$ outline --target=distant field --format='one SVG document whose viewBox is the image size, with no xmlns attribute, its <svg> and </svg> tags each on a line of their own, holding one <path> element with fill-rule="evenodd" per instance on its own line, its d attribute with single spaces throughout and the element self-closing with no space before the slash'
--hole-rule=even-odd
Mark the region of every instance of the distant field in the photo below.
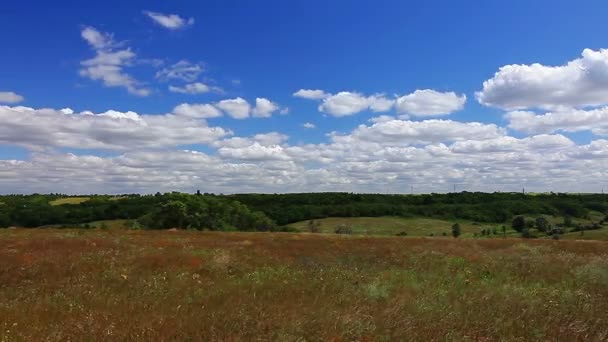
<svg viewBox="0 0 608 342">
<path fill-rule="evenodd" d="M 583 235 L 579 232 L 573 232 L 564 234 L 560 237 L 563 239 L 578 240 L 604 240 L 604 241 L 608 240 L 608 228 L 600 228 L 602 229 L 584 231 Z"/>
<path fill-rule="evenodd" d="M 86 340 L 207 341 L 271 340 L 276 341 L 602 341 L 608 340 L 608 243 L 596 241 L 566 241 L 507 239 L 461 239 L 340 236 L 326 234 L 230 233 L 109 230 L 3 229 L 0 233 L 0 341 Z"/>
<path fill-rule="evenodd" d="M 92 228 L 111 229 L 127 229 L 131 227 L 131 224 L 133 220 L 124 220 L 118 219 L 116 220 L 106 220 L 90 222 L 88 225 Z"/>
<path fill-rule="evenodd" d="M 354 234 L 385 235 L 395 235 L 404 231 L 409 236 L 429 236 L 431 233 L 435 236 L 442 236 L 444 233 L 451 237 L 451 228 L 454 223 L 458 222 L 461 227 L 463 237 L 471 236 L 475 233 L 479 233 L 483 229 L 496 229 L 501 234 L 501 224 L 475 224 L 469 221 L 458 220 L 452 221 L 428 218 L 375 217 L 353 217 L 341 218 L 333 217 L 329 218 L 319 219 L 314 221 L 320 224 L 321 233 L 334 233 L 334 229 L 341 225 L 346 225 L 352 228 Z M 294 227 L 302 231 L 308 231 L 309 220 L 290 224 L 289 226 Z M 509 227 L 509 234 L 514 233 Z"/>
<path fill-rule="evenodd" d="M 87 201 L 91 199 L 88 197 L 66 197 L 68 198 L 63 198 L 54 200 L 48 203 L 54 206 L 68 204 L 79 204 Z"/>
</svg>

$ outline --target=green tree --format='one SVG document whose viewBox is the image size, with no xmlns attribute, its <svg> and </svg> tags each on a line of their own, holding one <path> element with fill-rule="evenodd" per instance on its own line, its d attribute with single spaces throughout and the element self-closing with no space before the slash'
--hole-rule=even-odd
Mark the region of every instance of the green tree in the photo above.
<svg viewBox="0 0 608 342">
<path fill-rule="evenodd" d="M 176 201 L 171 201 L 164 205 L 163 206 L 161 211 L 164 218 L 164 227 L 167 228 L 174 227 L 179 228 L 183 228 L 187 217 L 187 207 L 183 202 L 175 200 Z"/>
<path fill-rule="evenodd" d="M 536 218 L 535 222 L 535 226 L 539 231 L 544 232 L 548 232 L 550 228 L 549 222 L 545 217 L 541 216 L 541 217 Z"/>
<path fill-rule="evenodd" d="M 452 225 L 452 230 L 451 228 L 452 234 L 452 235 L 454 238 L 458 238 L 461 234 L 461 228 L 459 224 L 457 223 L 456 223 Z"/>
<path fill-rule="evenodd" d="M 517 216 L 512 220 L 512 224 L 511 225 L 513 229 L 519 232 L 522 232 L 526 227 L 526 222 L 525 217 L 520 215 L 521 216 Z"/>
</svg>

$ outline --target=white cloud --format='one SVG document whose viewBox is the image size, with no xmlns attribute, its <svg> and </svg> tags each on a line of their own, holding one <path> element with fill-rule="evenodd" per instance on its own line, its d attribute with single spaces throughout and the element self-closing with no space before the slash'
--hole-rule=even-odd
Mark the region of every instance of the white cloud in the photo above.
<svg viewBox="0 0 608 342">
<path fill-rule="evenodd" d="M 136 55 L 129 48 L 118 50 L 114 49 L 122 44 L 115 43 L 111 35 L 101 32 L 91 27 L 86 27 L 81 32 L 82 38 L 87 41 L 96 53 L 95 57 L 81 62 L 82 67 L 79 72 L 80 76 L 95 80 L 102 81 L 105 86 L 110 87 L 124 87 L 132 94 L 140 96 L 147 96 L 152 92 L 130 75 L 124 71 L 124 67 L 130 65 L 134 62 Z"/>
<path fill-rule="evenodd" d="M 561 106 L 570 107 L 577 107 L 596 106 L 608 104 L 608 50 L 596 50 L 586 49 L 582 53 L 582 57 L 571 61 L 561 66 L 547 66 L 537 63 L 529 65 L 508 65 L 501 67 L 494 77 L 484 82 L 482 90 L 476 93 L 476 97 L 481 104 L 492 106 L 508 110 L 514 110 L 532 108 L 554 109 Z"/>
<path fill-rule="evenodd" d="M 116 45 L 113 38 L 111 34 L 99 32 L 99 31 L 92 27 L 85 27 L 81 32 L 82 38 L 86 40 L 92 47 L 98 50 L 110 49 Z"/>
<path fill-rule="evenodd" d="M 192 104 L 184 103 L 177 106 L 173 109 L 173 113 L 177 115 L 189 117 L 194 118 L 200 118 L 205 119 L 210 118 L 214 118 L 222 116 L 222 112 L 214 106 L 210 104 Z"/>
<path fill-rule="evenodd" d="M 186 60 L 182 60 L 168 67 L 164 68 L 156 73 L 156 78 L 163 81 L 174 80 L 181 80 L 185 82 L 194 82 L 204 70 L 201 65 L 192 63 Z"/>
<path fill-rule="evenodd" d="M 327 113 L 337 117 L 352 115 L 367 110 L 371 110 L 375 112 L 381 112 L 390 110 L 395 102 L 390 100 L 379 94 L 370 96 L 365 96 L 359 93 L 351 92 L 340 92 L 338 93 L 324 98 L 322 103 L 318 106 L 319 111 Z"/>
<path fill-rule="evenodd" d="M 396 102 L 396 107 L 398 112 L 412 115 L 421 116 L 446 115 L 459 110 L 463 109 L 466 102 L 466 95 L 460 95 L 460 96 L 453 92 L 448 92 L 444 93 L 429 89 L 424 90 L 417 90 L 410 94 L 398 98 Z"/>
<path fill-rule="evenodd" d="M 218 193 L 247 192 L 324 191 L 353 191 L 380 192 L 388 187 L 395 192 L 408 192 L 413 183 L 417 192 L 449 192 L 452 183 L 458 183 L 463 191 L 514 191 L 524 186 L 531 191 L 599 191 L 599 180 L 608 178 L 608 142 L 604 140 L 593 141 L 586 145 L 578 145 L 562 135 L 538 135 L 519 139 L 506 135 L 504 130 L 494 125 L 438 120 L 415 121 L 379 120 L 373 124 L 360 126 L 345 135 L 331 134 L 329 143 L 289 145 L 287 136 L 278 131 L 246 137 L 223 138 L 213 134 L 204 139 L 216 152 L 168 150 L 167 147 L 193 143 L 192 139 L 201 139 L 204 123 L 176 115 L 140 115 L 136 113 L 112 111 L 100 114 L 86 113 L 75 114 L 68 108 L 59 111 L 0 107 L 0 121 L 9 124 L 0 126 L 0 144 L 16 143 L 31 148 L 46 146 L 97 148 L 113 144 L 112 149 L 127 150 L 124 154 L 112 157 L 86 156 L 49 152 L 35 153 L 25 160 L 0 160 L 0 187 L 6 192 L 148 192 L 180 190 L 192 192 L 196 189 Z"/>
<path fill-rule="evenodd" d="M 301 98 L 308 99 L 318 100 L 323 99 L 331 95 L 331 94 L 326 93 L 322 90 L 301 89 L 296 92 L 292 94 L 294 95 L 292 96 Z"/>
<path fill-rule="evenodd" d="M 108 111 L 104 113 L 96 114 L 89 112 L 75 113 L 71 110 L 35 109 L 24 107 L 12 107 L 0 106 L 0 144 L 17 145 L 22 146 L 35 150 L 40 150 L 51 147 L 62 147 L 80 149 L 124 150 L 164 148 L 192 144 L 209 144 L 219 139 L 232 133 L 219 127 L 210 127 L 203 121 L 176 115 L 142 115 L 132 112 Z"/>
<path fill-rule="evenodd" d="M 249 117 L 251 110 L 251 105 L 244 99 L 239 97 L 234 99 L 229 99 L 218 102 L 216 106 L 222 110 L 230 116 L 235 119 L 245 119 Z"/>
<path fill-rule="evenodd" d="M 540 115 L 536 115 L 536 113 L 528 111 L 515 111 L 507 113 L 505 117 L 509 120 L 509 128 L 519 131 L 529 133 L 548 133 L 560 131 L 567 132 L 591 131 L 595 134 L 602 135 L 608 135 L 608 107 L 589 110 L 580 110 L 563 108 L 554 112 L 550 112 Z"/>
<path fill-rule="evenodd" d="M 360 141 L 355 144 L 342 142 L 296 146 L 284 145 L 285 138 L 273 131 L 264 137 L 234 138 L 222 140 L 216 155 L 193 151 L 131 151 L 115 157 L 81 156 L 70 154 L 34 153 L 29 160 L 0 160 L 0 187 L 5 192 L 50 192 L 83 193 L 97 192 L 108 193 L 172 191 L 179 190 L 191 192 L 197 189 L 217 193 L 250 192 L 321 191 L 349 191 L 384 192 L 388 186 L 392 192 L 408 192 L 413 183 L 416 192 L 447 192 L 453 183 L 461 184 L 459 189 L 471 191 L 518 191 L 524 185 L 528 191 L 600 191 L 600 180 L 608 177 L 608 140 L 597 140 L 585 145 L 577 145 L 563 136 L 555 135 L 543 135 L 520 139 L 506 136 L 483 140 L 462 140 L 451 144 L 435 143 L 423 146 L 401 146 L 397 143 L 384 145 Z"/>
<path fill-rule="evenodd" d="M 9 103 L 9 104 L 21 102 L 24 100 L 24 97 L 14 92 L 4 92 L 0 91 L 0 103 Z"/>
<path fill-rule="evenodd" d="M 143 13 L 153 20 L 153 21 L 167 29 L 174 30 L 180 29 L 194 24 L 194 18 L 183 18 L 176 14 L 164 14 L 156 12 L 148 11 L 144 11 Z"/>
<path fill-rule="evenodd" d="M 392 145 L 403 146 L 419 144 L 428 144 L 442 142 L 472 140 L 483 140 L 495 138 L 505 135 L 505 131 L 494 124 L 484 124 L 476 122 L 468 122 L 466 123 L 448 120 L 407 121 L 394 119 L 395 120 L 382 120 L 370 126 L 362 125 L 355 129 L 352 134 L 345 136 L 334 134 L 333 141 L 365 141 L 378 143 L 384 145 Z"/>
<path fill-rule="evenodd" d="M 206 93 L 210 91 L 211 89 L 208 85 L 198 82 L 194 82 L 196 83 L 186 84 L 186 85 L 182 87 L 174 86 L 170 85 L 169 87 L 169 91 L 177 93 L 190 94 L 197 94 Z"/>
<path fill-rule="evenodd" d="M 256 105 L 252 112 L 252 116 L 257 117 L 266 118 L 271 116 L 273 112 L 274 112 L 280 109 L 279 105 L 265 98 L 256 98 Z"/>
<path fill-rule="evenodd" d="M 315 124 L 309 122 L 305 122 L 307 123 L 302 124 L 302 127 L 308 129 L 312 129 L 316 128 Z"/>
</svg>

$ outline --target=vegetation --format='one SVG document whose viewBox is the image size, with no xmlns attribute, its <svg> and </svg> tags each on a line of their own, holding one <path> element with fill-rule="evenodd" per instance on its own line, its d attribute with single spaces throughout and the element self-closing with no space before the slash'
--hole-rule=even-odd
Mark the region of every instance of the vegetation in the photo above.
<svg viewBox="0 0 608 342">
<path fill-rule="evenodd" d="M 397 340 L 430 341 L 474 340 L 479 341 L 537 341 L 542 340 L 585 341 L 605 341 L 608 337 L 608 244 L 603 242 L 502 239 L 471 239 L 387 238 L 308 234 L 239 233 L 100 230 L 0 230 L 0 341 L 82 340 L 134 340 L 167 341 L 172 340 L 381 341 Z"/>
<path fill-rule="evenodd" d="M 417 195 L 394 195 L 337 193 L 216 195 L 196 193 L 197 194 L 172 193 L 149 195 L 128 194 L 117 196 L 102 195 L 82 196 L 67 196 L 58 194 L 22 196 L 18 195 L 0 196 L 0 227 L 23 227 L 102 228 L 94 222 L 123 222 L 122 226 L 134 229 L 186 229 L 232 231 L 299 231 L 333 233 L 345 231 L 355 234 L 395 235 L 403 232 L 411 236 L 453 236 L 452 224 L 458 220 L 462 236 L 498 237 L 500 226 L 511 226 L 514 232 L 503 230 L 503 237 L 516 233 L 528 237 L 548 237 L 575 231 L 580 233 L 601 229 L 607 222 L 608 196 L 597 194 L 582 195 L 564 194 L 545 194 L 527 195 L 516 193 L 460 193 Z M 347 225 L 351 230 L 338 230 L 341 224 Z M 103 228 L 112 229 L 113 225 L 105 224 Z"/>
<path fill-rule="evenodd" d="M 456 224 L 452 225 L 452 235 L 454 238 L 458 238 L 461 234 L 461 228 L 459 224 L 458 223 L 454 223 Z"/>
</svg>

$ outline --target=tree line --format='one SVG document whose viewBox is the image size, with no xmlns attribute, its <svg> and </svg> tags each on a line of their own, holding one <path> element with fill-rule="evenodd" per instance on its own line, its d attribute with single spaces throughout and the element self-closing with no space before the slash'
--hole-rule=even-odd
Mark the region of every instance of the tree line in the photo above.
<svg viewBox="0 0 608 342">
<path fill-rule="evenodd" d="M 462 219 L 481 222 L 510 224 L 514 217 L 521 215 L 545 215 L 584 218 L 592 211 L 608 213 L 608 195 L 598 194 L 561 194 L 557 193 L 528 195 L 520 193 L 490 193 L 468 192 L 443 194 L 401 195 L 339 193 L 250 194 L 220 195 L 195 193 L 191 194 L 173 192 L 153 195 L 128 194 L 119 196 L 99 195 L 87 196 L 88 200 L 78 204 L 51 205 L 53 201 L 67 196 L 58 194 L 8 195 L 0 197 L 0 227 L 18 226 L 23 227 L 36 227 L 61 224 L 74 225 L 103 220 L 126 219 L 133 220 L 137 226 L 150 229 L 180 228 L 220 230 L 263 231 L 276 231 L 291 223 L 328 217 L 368 217 L 389 216 L 412 217 L 417 216 L 456 220 Z M 543 229 L 543 221 L 538 225 Z"/>
</svg>

